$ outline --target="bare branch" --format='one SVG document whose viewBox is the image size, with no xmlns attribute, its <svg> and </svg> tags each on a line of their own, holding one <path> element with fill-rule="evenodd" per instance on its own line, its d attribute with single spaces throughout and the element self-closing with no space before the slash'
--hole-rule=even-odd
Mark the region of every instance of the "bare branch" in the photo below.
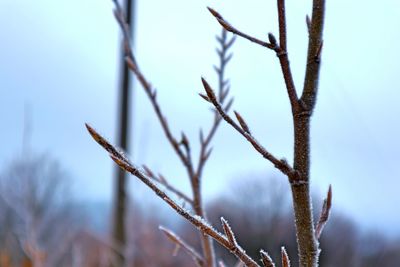
<svg viewBox="0 0 400 267">
<path fill-rule="evenodd" d="M 113 0 L 113 1 L 115 5 L 114 15 L 121 28 L 124 38 L 124 51 L 127 56 L 132 59 L 132 61 L 136 66 L 136 60 L 135 60 L 131 49 L 130 42 L 131 39 L 130 34 L 129 25 L 126 21 L 124 13 L 122 8 L 117 0 Z"/>
<path fill-rule="evenodd" d="M 171 145 L 177 154 L 184 165 L 185 165 L 190 176 L 193 175 L 193 168 L 192 164 L 188 158 L 181 149 L 177 140 L 173 135 L 171 131 L 168 123 L 165 117 L 157 100 L 156 95 L 156 91 L 151 85 L 140 70 L 137 64 L 132 51 L 130 47 L 129 36 L 129 26 L 126 24 L 124 14 L 118 2 L 114 0 L 115 6 L 114 14 L 118 21 L 122 30 L 123 35 L 123 39 L 126 47 L 125 52 L 125 58 L 129 68 L 135 75 L 141 85 L 145 91 L 152 105 L 157 117 L 168 140 Z"/>
<path fill-rule="evenodd" d="M 298 98 L 295 87 L 290 67 L 287 51 L 286 25 L 285 16 L 285 11 L 284 0 L 278 0 L 279 25 L 280 33 L 280 44 L 278 45 L 274 36 L 272 33 L 268 33 L 269 42 L 262 41 L 258 39 L 248 35 L 240 31 L 227 22 L 219 13 L 212 8 L 208 7 L 208 9 L 213 16 L 214 16 L 224 29 L 257 44 L 275 51 L 276 54 L 279 59 L 287 90 L 291 105 L 292 109 L 292 113 L 299 109 Z"/>
<path fill-rule="evenodd" d="M 323 28 L 325 17 L 325 0 L 313 0 L 313 8 L 310 26 L 309 27 L 309 40 L 306 72 L 304 82 L 303 92 L 301 98 L 304 102 L 310 112 L 312 112 L 314 108 L 316 100 L 316 96 L 318 88 L 319 77 L 320 67 L 320 57 L 323 39 Z M 316 54 L 318 56 L 316 59 Z"/>
<path fill-rule="evenodd" d="M 285 174 L 293 179 L 296 177 L 296 173 L 294 169 L 284 160 L 280 160 L 278 159 L 270 153 L 261 145 L 259 143 L 251 134 L 245 131 L 235 122 L 233 120 L 223 109 L 220 104 L 215 97 L 214 92 L 211 87 L 203 77 L 202 82 L 207 94 L 210 101 L 225 121 L 229 124 L 244 137 L 245 137 L 248 142 L 265 158 L 274 164 L 274 166 Z"/>
<path fill-rule="evenodd" d="M 293 115 L 298 108 L 299 108 L 298 99 L 289 62 L 287 46 L 286 18 L 285 0 L 277 0 L 278 11 L 279 29 L 279 47 L 275 47 L 275 51 L 279 59 L 287 90 L 291 105 Z"/>
<path fill-rule="evenodd" d="M 275 267 L 275 265 L 272 259 L 269 254 L 265 251 L 264 250 L 260 250 L 261 260 L 264 266 L 265 267 Z"/>
<path fill-rule="evenodd" d="M 287 51 L 280 48 L 279 48 L 275 51 L 277 51 L 277 55 L 279 59 L 281 68 L 285 83 L 292 110 L 292 114 L 294 115 L 300 108 L 300 106 L 292 74 L 291 70 Z"/>
<path fill-rule="evenodd" d="M 290 261 L 287 253 L 285 247 L 281 247 L 282 264 L 282 267 L 290 267 Z"/>
<path fill-rule="evenodd" d="M 127 65 L 136 76 L 149 98 L 164 132 L 169 142 L 186 168 L 191 182 L 193 194 L 193 205 L 196 215 L 191 214 L 173 201 L 169 196 L 160 189 L 159 184 L 153 183 L 151 179 L 165 185 L 167 181 L 161 176 L 157 177 L 149 169 L 145 174 L 136 167 L 118 150 L 87 125 L 88 130 L 94 139 L 109 152 L 112 159 L 123 169 L 131 173 L 142 181 L 179 214 L 185 218 L 199 229 L 201 233 L 204 256 L 203 266 L 214 266 L 215 261 L 211 252 L 212 244 L 207 236 L 211 237 L 224 246 L 247 266 L 260 266 L 249 257 L 236 242 L 233 232 L 225 220 L 222 221 L 226 237 L 217 232 L 207 223 L 203 213 L 200 188 L 202 171 L 211 151 L 210 142 L 222 118 L 244 137 L 263 157 L 271 162 L 275 167 L 288 176 L 292 189 L 299 257 L 299 266 L 317 266 L 318 258 L 318 243 L 316 239 L 320 237 L 323 227 L 328 219 L 331 205 L 331 186 L 325 200 L 320 219 L 314 232 L 311 200 L 309 190 L 310 144 L 310 118 L 315 105 L 317 93 L 322 50 L 323 46 L 322 33 L 324 18 L 325 0 L 313 0 L 312 19 L 306 18 L 309 34 L 309 45 L 308 50 L 306 72 L 302 94 L 300 100 L 297 94 L 289 62 L 287 43 L 285 0 L 278 0 L 279 42 L 272 33 L 268 33 L 268 41 L 261 40 L 242 32 L 230 24 L 217 12 L 211 8 L 207 8 L 223 28 L 221 37 L 216 37 L 222 47 L 216 50 L 220 58 L 220 66 L 214 68 L 219 77 L 219 90 L 216 95 L 210 85 L 203 78 L 202 81 L 207 95 L 202 95 L 203 99 L 211 103 L 215 109 L 214 121 L 208 135 L 200 134 L 201 149 L 196 171 L 192 161 L 189 141 L 184 134 L 180 140 L 174 137 L 165 117 L 157 101 L 157 93 L 140 70 L 130 47 L 129 28 L 117 0 L 113 0 L 116 6 L 114 14 L 123 32 L 126 58 Z M 292 167 L 283 159 L 278 159 L 262 146 L 250 132 L 248 125 L 239 114 L 235 112 L 238 123 L 228 115 L 228 111 L 232 104 L 233 99 L 228 100 L 227 96 L 229 92 L 229 80 L 225 80 L 223 76 L 225 66 L 233 56 L 226 51 L 232 45 L 234 38 L 228 41 L 226 37 L 227 31 L 239 36 L 275 52 L 279 60 L 292 110 L 294 125 L 294 162 Z M 291 267 L 286 251 L 282 246 L 282 267 Z M 261 253 L 264 265 L 270 266 L 274 264 L 267 254 Z"/>
<path fill-rule="evenodd" d="M 179 247 L 182 247 L 189 256 L 194 260 L 195 264 L 199 267 L 203 267 L 204 265 L 204 260 L 196 250 L 185 242 L 180 237 L 170 230 L 160 225 L 159 229 L 174 243 Z"/>
<path fill-rule="evenodd" d="M 285 4 L 285 0 L 279 0 L 277 1 L 278 11 L 279 31 L 280 47 L 283 49 L 281 50 L 287 51 L 287 45 L 286 26 L 286 17 Z"/>
<path fill-rule="evenodd" d="M 213 9 L 209 7 L 207 8 L 210 12 L 217 20 L 226 31 L 230 32 L 246 39 L 257 44 L 270 49 L 274 49 L 273 45 L 269 43 L 248 35 L 240 31 L 227 22 L 218 12 Z"/>
<path fill-rule="evenodd" d="M 316 239 L 319 239 L 323 230 L 323 229 L 327 222 L 329 218 L 331 208 L 332 204 L 332 188 L 330 184 L 327 194 L 327 196 L 324 200 L 323 206 L 321 212 L 317 225 L 316 224 L 315 235 Z"/>
<path fill-rule="evenodd" d="M 94 140 L 105 149 L 108 153 L 117 157 L 117 156 L 121 158 L 121 160 L 128 161 L 128 159 L 112 145 L 106 140 L 93 128 L 88 124 L 86 122 L 85 125 L 88 131 Z"/>
<path fill-rule="evenodd" d="M 239 259 L 245 263 L 248 267 L 260 267 L 251 257 L 249 257 L 246 253 L 239 245 L 233 247 L 228 239 L 212 227 L 200 216 L 191 214 L 180 206 L 174 201 L 154 183 L 150 180 L 152 179 L 146 175 L 131 163 L 104 138 L 91 128 L 91 134 L 96 141 L 106 150 L 111 147 L 110 152 L 111 150 L 110 156 L 113 161 L 119 165 L 119 167 L 135 176 L 145 184 L 159 197 L 163 200 L 180 215 L 196 227 L 204 234 L 209 236 L 226 248 Z"/>
</svg>

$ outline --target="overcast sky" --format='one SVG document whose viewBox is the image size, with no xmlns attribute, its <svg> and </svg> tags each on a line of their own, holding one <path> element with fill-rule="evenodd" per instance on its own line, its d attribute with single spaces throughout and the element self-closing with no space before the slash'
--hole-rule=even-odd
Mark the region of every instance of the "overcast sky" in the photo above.
<svg viewBox="0 0 400 267">
<path fill-rule="evenodd" d="M 24 113 L 29 113 L 32 129 L 30 141 L 32 151 L 47 152 L 59 159 L 73 178 L 79 197 L 86 199 L 111 200 L 113 165 L 107 155 L 89 138 L 83 123 L 88 122 L 111 140 L 115 137 L 119 52 L 119 31 L 112 14 L 112 2 L 107 0 L 0 0 L 0 116 L 2 148 L 0 152 L 0 164 L 4 165 L 22 152 Z M 333 184 L 335 209 L 343 211 L 369 226 L 400 233 L 399 193 L 400 181 L 399 73 L 400 65 L 400 4 L 396 0 L 376 1 L 362 1 L 328 0 L 320 87 L 317 106 L 312 121 L 312 189 L 317 192 L 325 192 L 329 184 Z M 139 0 L 137 8 L 137 31 L 135 48 L 139 64 L 148 78 L 158 90 L 158 98 L 176 135 L 183 129 L 195 144 L 198 140 L 199 127 L 207 128 L 212 121 L 209 106 L 197 96 L 202 89 L 199 77 L 204 76 L 213 84 L 217 81 L 211 65 L 217 62 L 214 36 L 220 32 L 220 27 L 205 8 L 209 5 L 216 8 L 232 25 L 264 40 L 268 32 L 277 33 L 276 1 L 256 0 L 238 1 Z M 292 129 L 289 105 L 278 61 L 274 53 L 239 38 L 233 47 L 234 57 L 227 69 L 232 85 L 231 93 L 235 98 L 234 109 L 240 111 L 261 143 L 277 156 L 292 160 Z M 231 178 L 252 173 L 279 173 L 231 129 L 223 124 L 214 141 L 214 152 L 204 174 L 204 191 L 209 198 L 221 191 Z M 148 102 L 140 87 L 136 86 L 134 94 L 134 141 L 132 157 L 137 164 L 144 163 L 162 173 L 184 189 L 188 189 L 188 182 L 179 162 L 167 144 Z M 301 90 L 306 56 L 307 38 L 305 15 L 310 12 L 311 1 L 287 1 L 289 55 L 298 92 Z"/>
</svg>

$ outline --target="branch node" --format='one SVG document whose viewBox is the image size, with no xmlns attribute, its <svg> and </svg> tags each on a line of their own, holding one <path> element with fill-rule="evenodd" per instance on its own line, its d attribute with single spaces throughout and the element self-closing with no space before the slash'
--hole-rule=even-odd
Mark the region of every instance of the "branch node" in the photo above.
<svg viewBox="0 0 400 267">
<path fill-rule="evenodd" d="M 292 179 L 290 179 L 290 184 L 295 187 L 303 186 L 309 184 L 309 182 L 304 180 Z"/>
<path fill-rule="evenodd" d="M 274 49 L 278 58 L 280 58 L 284 56 L 288 55 L 287 51 L 283 49 L 280 47 L 275 47 L 275 49 Z"/>
</svg>

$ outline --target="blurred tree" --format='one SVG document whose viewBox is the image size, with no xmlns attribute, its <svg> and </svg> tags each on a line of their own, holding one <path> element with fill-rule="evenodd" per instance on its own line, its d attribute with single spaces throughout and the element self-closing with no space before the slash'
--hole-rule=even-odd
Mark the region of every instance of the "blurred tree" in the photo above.
<svg viewBox="0 0 400 267">
<path fill-rule="evenodd" d="M 125 60 L 125 48 L 123 45 L 121 55 L 120 87 L 118 105 L 119 109 L 118 116 L 118 146 L 127 151 L 129 151 L 129 135 L 130 109 L 132 108 L 130 102 L 132 86 L 130 71 Z M 115 243 L 120 247 L 123 253 L 126 241 L 125 222 L 127 207 L 126 173 L 119 168 L 116 168 L 115 190 L 114 195 L 114 206 L 113 229 L 113 238 Z M 125 0 L 124 7 L 126 19 L 126 23 L 128 24 L 131 30 L 130 40 L 133 44 L 133 38 L 134 34 L 133 31 L 134 27 L 132 17 L 134 13 L 135 1 L 133 0 Z M 118 266 L 124 266 L 124 255 L 122 254 L 117 255 L 119 263 Z"/>
<path fill-rule="evenodd" d="M 66 252 L 64 243 L 69 240 L 68 236 L 74 232 L 73 215 L 74 211 L 67 205 L 68 187 L 68 181 L 67 176 L 60 166 L 58 162 L 45 155 L 38 155 L 28 154 L 21 158 L 14 159 L 0 174 L 0 202 L 1 214 L 6 214 L 0 218 L 3 227 L 0 231 L 0 239 L 1 249 L 12 253 L 11 257 L 20 263 L 26 255 L 35 267 L 42 266 L 52 266 L 62 258 Z"/>
</svg>

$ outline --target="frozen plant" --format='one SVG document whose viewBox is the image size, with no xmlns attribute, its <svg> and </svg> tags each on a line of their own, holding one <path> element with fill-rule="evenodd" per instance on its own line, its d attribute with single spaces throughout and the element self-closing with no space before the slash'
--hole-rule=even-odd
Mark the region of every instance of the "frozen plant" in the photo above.
<svg viewBox="0 0 400 267">
<path fill-rule="evenodd" d="M 204 78 L 200 79 L 206 92 L 200 96 L 214 107 L 215 111 L 214 123 L 208 134 L 200 133 L 200 140 L 201 146 L 198 164 L 194 165 L 189 140 L 183 132 L 180 140 L 174 137 L 157 101 L 157 96 L 156 92 L 140 69 L 130 48 L 128 26 L 125 22 L 123 11 L 116 0 L 115 15 L 121 27 L 124 37 L 126 62 L 147 94 L 169 142 L 187 170 L 192 187 L 192 197 L 187 196 L 169 184 L 162 175 L 156 176 L 147 166 L 144 172 L 139 170 L 104 138 L 88 125 L 88 129 L 93 138 L 108 151 L 111 157 L 120 167 L 138 178 L 144 183 L 180 215 L 190 222 L 200 231 L 203 253 L 198 253 L 174 233 L 164 228 L 161 230 L 178 246 L 183 247 L 193 258 L 198 266 L 213 267 L 217 265 L 211 239 L 216 241 L 230 251 L 243 265 L 252 267 L 260 266 L 259 262 L 266 266 L 276 266 L 273 260 L 264 250 L 260 250 L 261 261 L 253 259 L 241 247 L 227 221 L 221 217 L 224 234 L 217 232 L 207 221 L 202 205 L 200 186 L 202 170 L 211 152 L 209 144 L 221 120 L 223 120 L 233 127 L 253 148 L 287 177 L 291 187 L 300 267 L 317 267 L 320 249 L 318 240 L 323 228 L 329 217 L 332 195 L 332 191 L 330 187 L 320 217 L 316 225 L 314 223 L 310 193 L 310 123 L 316 102 L 323 44 L 322 38 L 324 19 L 325 0 L 313 0 L 311 17 L 306 16 L 306 21 L 308 28 L 308 45 L 306 69 L 303 88 L 300 96 L 293 80 L 287 46 L 285 0 L 277 0 L 279 27 L 279 34 L 278 39 L 270 32 L 267 41 L 259 39 L 241 31 L 232 25 L 219 13 L 212 8 L 208 8 L 210 12 L 223 28 L 222 36 L 218 39 L 222 46 L 219 55 L 221 59 L 220 67 L 216 68 L 220 80 L 218 94 Z M 276 53 L 279 60 L 291 108 L 294 128 L 294 161 L 291 165 L 284 159 L 278 158 L 258 142 L 257 138 L 251 133 L 250 128 L 243 117 L 238 112 L 234 112 L 236 120 L 228 114 L 233 101 L 225 101 L 229 92 L 229 88 L 223 77 L 224 67 L 231 57 L 226 55 L 226 50 L 234 42 L 226 39 L 226 31 L 239 36 Z M 170 192 L 179 196 L 192 206 L 193 211 L 188 211 L 175 202 L 168 194 L 162 190 L 163 186 Z M 282 266 L 289 267 L 291 263 L 284 247 L 281 248 Z M 224 262 L 219 261 L 219 266 L 224 266 Z"/>
</svg>

